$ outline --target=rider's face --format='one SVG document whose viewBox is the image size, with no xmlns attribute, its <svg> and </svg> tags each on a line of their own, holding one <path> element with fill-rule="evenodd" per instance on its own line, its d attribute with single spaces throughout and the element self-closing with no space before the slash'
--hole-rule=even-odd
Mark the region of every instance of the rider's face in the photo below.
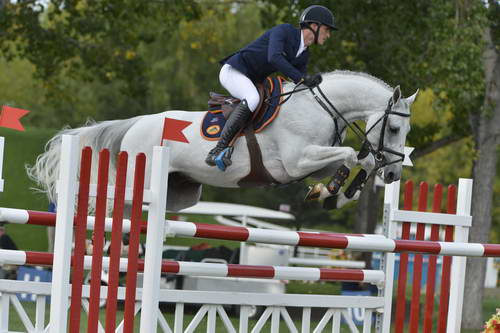
<svg viewBox="0 0 500 333">
<path fill-rule="evenodd" d="M 330 36 L 330 30 L 331 30 L 328 26 L 324 25 L 321 25 L 320 29 L 319 27 L 318 41 L 318 45 L 323 45 Z M 313 32 L 309 29 L 303 29 L 304 42 L 305 46 L 309 46 L 313 44 L 315 39 L 315 36 Z M 317 31 L 318 27 L 318 25 L 314 23 L 310 25 L 310 26 L 312 30 Z"/>
<path fill-rule="evenodd" d="M 318 44 L 321 45 L 323 45 L 330 36 L 331 29 L 327 26 L 325 25 L 321 25 L 319 32 L 318 40 Z"/>
</svg>

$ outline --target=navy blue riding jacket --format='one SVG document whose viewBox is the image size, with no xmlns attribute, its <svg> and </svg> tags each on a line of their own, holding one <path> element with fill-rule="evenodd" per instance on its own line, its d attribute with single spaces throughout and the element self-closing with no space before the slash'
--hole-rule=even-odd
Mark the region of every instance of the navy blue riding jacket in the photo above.
<svg viewBox="0 0 500 333">
<path fill-rule="evenodd" d="M 238 51 L 220 61 L 221 64 L 228 64 L 235 68 L 241 72 L 255 83 L 263 82 L 266 77 L 276 72 L 280 72 L 291 79 L 296 83 L 304 77 L 306 73 L 306 69 L 309 57 L 309 51 L 307 47 L 297 58 L 296 55 L 300 46 L 301 31 L 290 24 L 281 24 L 270 29 L 254 41 Z"/>
</svg>

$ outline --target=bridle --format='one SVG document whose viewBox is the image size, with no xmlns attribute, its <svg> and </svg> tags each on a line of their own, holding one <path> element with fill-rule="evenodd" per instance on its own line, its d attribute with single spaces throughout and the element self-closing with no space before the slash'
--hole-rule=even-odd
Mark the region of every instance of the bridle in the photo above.
<svg viewBox="0 0 500 333">
<path fill-rule="evenodd" d="M 278 98 L 288 95 L 289 96 L 277 104 L 282 105 L 290 98 L 292 94 L 309 89 L 314 98 L 324 111 L 326 111 L 333 120 L 335 127 L 335 133 L 332 145 L 333 147 L 337 143 L 342 144 L 342 132 L 349 127 L 363 143 L 357 157 L 360 160 L 366 158 L 370 153 L 374 157 L 375 165 L 373 169 L 369 172 L 363 169 L 360 170 L 344 193 L 347 198 L 352 198 L 358 190 L 361 190 L 371 175 L 381 172 L 383 167 L 404 161 L 405 155 L 401 153 L 389 148 L 384 145 L 386 129 L 389 115 L 394 115 L 407 118 L 410 114 L 393 111 L 393 98 L 391 97 L 383 114 L 366 132 L 361 129 L 357 123 L 349 123 L 322 91 L 318 84 L 316 88 L 321 96 L 321 98 L 315 93 L 314 88 L 307 87 L 299 89 L 300 83 L 294 87 L 292 91 L 268 98 L 265 102 L 269 104 L 271 99 Z M 327 187 L 328 190 L 332 196 L 329 198 L 334 198 L 349 175 L 349 169 L 344 164 L 336 171 Z M 382 121 L 381 131 L 379 136 L 378 145 L 375 149 L 369 141 L 368 134 Z M 388 162 L 385 156 L 384 152 L 400 157 L 398 159 Z M 339 118 L 346 124 L 339 131 Z M 307 178 L 308 174 L 300 180 Z M 326 204 L 328 197 L 323 204 Z M 333 183 L 334 187 L 330 188 Z"/>
<path fill-rule="evenodd" d="M 318 103 L 333 119 L 337 130 L 338 129 L 337 118 L 333 116 L 332 109 L 339 118 L 345 123 L 345 126 L 350 128 L 362 141 L 363 148 L 374 156 L 376 163 L 375 170 L 379 169 L 388 165 L 397 163 L 403 161 L 405 156 L 404 154 L 391 149 L 384 146 L 385 134 L 389 115 L 395 115 L 403 117 L 408 117 L 411 115 L 392 110 L 393 104 L 392 98 L 389 99 L 388 103 L 383 115 L 365 132 L 361 129 L 357 123 L 349 123 L 345 118 L 335 107 L 323 92 L 318 85 L 317 89 L 321 96 L 328 104 L 328 107 L 314 91 L 313 88 L 309 88 L 315 99 Z M 368 135 L 375 127 L 375 126 L 382 121 L 382 126 L 379 138 L 378 146 L 376 150 L 368 140 Z M 384 152 L 398 156 L 399 158 L 388 163 L 385 157 Z M 338 141 L 341 138 L 337 138 Z"/>
<path fill-rule="evenodd" d="M 392 110 L 394 100 L 390 98 L 384 113 L 366 132 L 362 130 L 356 122 L 350 123 L 347 120 L 338 110 L 323 92 L 319 85 L 316 88 L 321 96 L 321 98 L 315 93 L 314 88 L 306 87 L 299 88 L 302 83 L 298 83 L 291 91 L 267 98 L 265 102 L 269 104 L 271 99 L 288 96 L 276 105 L 282 105 L 287 102 L 292 95 L 301 91 L 309 90 L 322 109 L 327 112 L 334 122 L 335 130 L 335 135 L 331 146 L 342 143 L 342 133 L 348 126 L 362 142 L 362 146 L 358 155 L 358 160 L 364 158 L 371 153 L 375 160 L 375 167 L 371 170 L 370 175 L 377 172 L 386 166 L 404 161 L 405 156 L 404 154 L 384 146 L 385 134 L 389 115 L 395 115 L 403 117 L 410 117 L 410 114 L 403 113 Z M 382 121 L 382 125 L 377 148 L 370 143 L 367 136 L 375 127 L 375 126 Z M 388 162 L 384 154 L 384 152 L 400 157 L 398 159 Z M 339 123 L 339 119 L 343 121 L 345 125 L 340 130 Z M 364 179 L 363 183 L 367 181 Z"/>
<path fill-rule="evenodd" d="M 346 190 L 343 192 L 346 198 L 351 199 L 355 194 L 363 188 L 370 176 L 380 171 L 383 167 L 403 161 L 406 156 L 402 153 L 398 152 L 389 148 L 385 147 L 384 142 L 388 118 L 391 114 L 403 117 L 409 117 L 409 114 L 393 111 L 393 97 L 389 99 L 388 103 L 383 115 L 365 132 L 355 123 L 350 124 L 325 95 L 319 86 L 317 86 L 318 91 L 327 104 L 316 94 L 312 88 L 309 88 L 315 99 L 320 105 L 333 119 L 335 126 L 337 135 L 333 142 L 334 146 L 337 140 L 341 143 L 341 138 L 339 134 L 337 118 L 342 119 L 345 124 L 344 130 L 347 126 L 364 142 L 357 157 L 359 161 L 372 153 L 375 161 L 375 167 L 369 172 L 363 169 L 360 170 Z M 349 175 L 349 168 L 343 165 L 337 169 L 327 187 L 328 191 L 332 194 L 331 198 L 335 198 L 333 195 L 337 194 L 343 184 Z M 376 150 L 368 140 L 368 135 L 382 120 L 382 126 L 378 142 L 378 146 Z M 384 152 L 398 156 L 398 159 L 388 162 L 384 154 Z M 326 199 L 324 205 L 329 201 Z M 338 117 L 333 114 L 334 111 Z"/>
<path fill-rule="evenodd" d="M 398 112 L 392 110 L 393 104 L 392 98 L 389 99 L 388 104 L 383 114 L 366 132 L 361 129 L 357 123 L 349 123 L 323 92 L 319 85 L 316 88 L 321 96 L 321 98 L 315 93 L 314 88 L 303 88 L 297 89 L 300 85 L 299 83 L 292 91 L 273 97 L 289 96 L 278 105 L 284 104 L 294 93 L 306 90 L 309 90 L 322 109 L 327 112 L 334 122 L 335 128 L 335 136 L 332 145 L 333 147 L 336 143 L 340 144 L 342 140 L 341 136 L 346 127 L 350 128 L 362 142 L 361 153 L 362 151 L 365 158 L 370 152 L 374 157 L 376 162 L 375 171 L 388 165 L 398 163 L 403 161 L 405 157 L 404 153 L 401 153 L 384 146 L 385 134 L 389 115 L 395 115 L 403 117 L 410 117 L 410 114 Z M 382 121 L 382 126 L 376 150 L 368 140 L 367 136 L 375 127 L 375 126 Z M 390 162 L 385 158 L 384 152 L 400 157 Z M 341 130 L 339 126 L 339 118 L 343 121 L 345 125 Z"/>
</svg>

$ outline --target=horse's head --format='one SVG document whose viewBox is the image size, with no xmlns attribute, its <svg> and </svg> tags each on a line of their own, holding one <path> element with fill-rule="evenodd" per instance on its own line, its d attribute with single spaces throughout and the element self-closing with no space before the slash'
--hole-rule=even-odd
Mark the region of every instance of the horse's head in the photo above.
<svg viewBox="0 0 500 333">
<path fill-rule="evenodd" d="M 404 158 L 404 148 L 407 135 L 410 129 L 410 106 L 414 101 L 418 92 L 407 98 L 402 98 L 399 86 L 394 89 L 392 97 L 389 98 L 385 111 L 375 113 L 368 118 L 366 126 L 368 134 L 367 138 L 376 153 L 377 165 L 382 168 L 384 181 L 385 183 L 389 183 L 399 180 L 401 176 L 402 166 L 402 162 Z"/>
</svg>

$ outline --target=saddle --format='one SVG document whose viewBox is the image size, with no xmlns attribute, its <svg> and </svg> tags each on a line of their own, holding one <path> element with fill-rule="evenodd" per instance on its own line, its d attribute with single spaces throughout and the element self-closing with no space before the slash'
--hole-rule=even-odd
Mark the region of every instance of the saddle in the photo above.
<svg viewBox="0 0 500 333">
<path fill-rule="evenodd" d="M 210 99 L 208 101 L 208 107 L 210 111 L 221 110 L 224 114 L 224 115 L 227 120 L 227 116 L 241 101 L 241 100 L 231 96 L 217 93 L 215 92 L 209 92 Z M 269 94 L 264 87 L 264 84 L 260 83 L 256 85 L 260 98 L 259 104 L 257 108 L 254 113 L 259 113 L 261 110 L 264 103 L 263 102 L 268 96 Z"/>
<path fill-rule="evenodd" d="M 215 92 L 209 92 L 210 99 L 208 101 L 208 110 L 218 112 L 222 111 L 225 120 L 229 115 L 234 109 L 241 101 L 241 100 L 231 96 L 227 95 L 220 94 Z M 257 89 L 260 97 L 260 101 L 256 109 L 253 113 L 254 114 L 252 118 L 251 123 L 255 122 L 262 118 L 268 107 L 268 104 L 263 102 L 268 98 L 269 98 L 274 88 L 274 83 L 273 85 L 272 79 L 268 78 L 264 83 L 259 83 L 255 85 Z"/>
<path fill-rule="evenodd" d="M 282 92 L 282 83 L 286 80 L 282 77 L 268 77 L 263 84 L 257 84 L 257 88 L 260 96 L 260 101 L 257 109 L 253 112 L 253 116 L 244 129 L 238 136 L 245 135 L 250 156 L 251 169 L 249 174 L 238 182 L 239 187 L 246 187 L 265 186 L 275 184 L 279 184 L 269 173 L 263 164 L 261 150 L 256 138 L 255 134 L 260 132 L 272 122 L 277 116 L 280 110 L 280 104 L 283 99 L 279 96 Z M 218 140 L 226 119 L 233 110 L 241 101 L 234 97 L 213 92 L 210 92 L 210 98 L 208 102 L 208 110 L 202 122 L 201 129 L 202 136 L 207 140 Z"/>
</svg>

